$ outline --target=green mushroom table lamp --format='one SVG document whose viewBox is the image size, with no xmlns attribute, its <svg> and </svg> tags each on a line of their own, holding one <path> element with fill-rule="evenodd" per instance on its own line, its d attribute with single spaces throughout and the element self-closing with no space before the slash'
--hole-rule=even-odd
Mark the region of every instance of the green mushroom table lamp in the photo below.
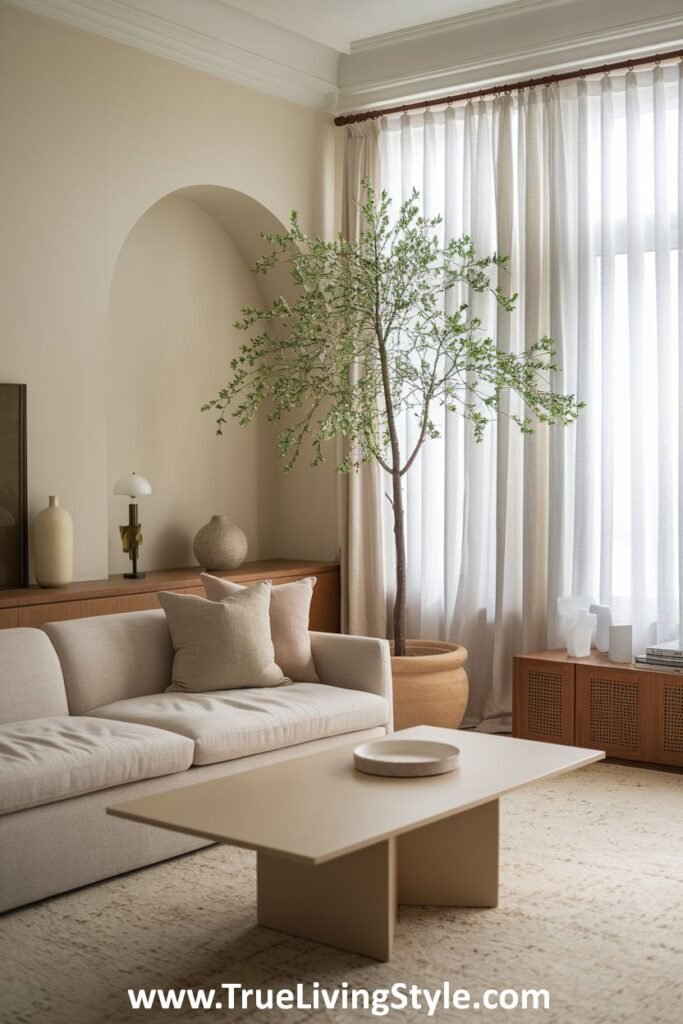
<svg viewBox="0 0 683 1024">
<path fill-rule="evenodd" d="M 119 479 L 114 487 L 114 494 L 130 496 L 128 525 L 119 526 L 124 553 L 128 553 L 129 557 L 132 561 L 132 572 L 124 573 L 124 578 L 131 579 L 143 579 L 146 573 L 137 571 L 137 564 L 139 549 L 142 542 L 141 524 L 138 519 L 138 507 L 136 499 L 140 496 L 152 494 L 152 487 L 148 480 L 133 472 Z"/>
</svg>

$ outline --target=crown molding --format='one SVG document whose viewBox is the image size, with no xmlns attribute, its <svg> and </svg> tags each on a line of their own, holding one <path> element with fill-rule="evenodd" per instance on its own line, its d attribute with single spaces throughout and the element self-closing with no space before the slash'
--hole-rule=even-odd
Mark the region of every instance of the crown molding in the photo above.
<svg viewBox="0 0 683 1024">
<path fill-rule="evenodd" d="M 315 109 L 331 112 L 335 110 L 338 91 L 337 80 L 337 53 L 312 41 L 294 37 L 286 30 L 256 22 L 247 15 L 241 15 L 241 22 L 232 17 L 226 4 L 216 8 L 209 0 L 192 0 L 193 25 L 201 25 L 205 15 L 206 30 L 184 24 L 178 15 L 182 13 L 182 3 L 162 5 L 163 15 L 158 13 L 160 4 L 147 3 L 148 8 L 121 0 L 7 0 L 13 5 L 161 56 L 214 76 Z M 216 10 L 223 11 L 224 25 L 216 26 Z M 269 45 L 261 47 L 257 41 L 262 35 Z"/>
<path fill-rule="evenodd" d="M 488 0 L 488 7 L 484 8 L 475 4 L 473 0 L 465 0 L 465 8 L 459 15 L 430 21 L 426 24 L 355 39 L 349 37 L 349 29 L 332 23 L 329 16 L 324 15 L 313 20 L 293 11 L 291 6 L 281 0 L 218 0 L 219 3 L 234 7 L 300 35 L 312 39 L 341 53 L 351 53 L 363 49 L 373 49 L 386 41 L 389 45 L 396 40 L 418 38 L 424 33 L 431 34 L 433 26 L 443 26 L 470 16 L 475 18 L 503 7 L 511 7 L 552 3 L 554 0 Z M 344 11 L 340 11 L 339 21 L 344 22 Z M 318 0 L 319 7 L 323 6 L 325 0 Z"/>
<path fill-rule="evenodd" d="M 516 35 L 510 31 L 502 32 L 477 56 L 468 56 L 467 26 L 480 34 L 494 21 L 500 22 L 507 16 L 509 30 L 517 18 L 540 16 L 540 11 L 567 6 L 567 0 L 522 0 L 509 6 L 450 20 L 448 28 L 435 32 L 432 26 L 424 26 L 418 43 L 417 34 L 410 31 L 394 34 L 394 42 L 389 44 L 384 36 L 377 49 L 363 46 L 348 57 L 342 57 L 338 114 L 358 112 L 379 107 L 446 95 L 472 88 L 483 88 L 512 80 L 648 53 L 661 49 L 674 49 L 683 45 L 683 13 L 649 18 L 597 30 L 584 20 L 576 20 L 586 31 L 528 45 L 510 46 Z M 439 61 L 434 58 L 437 38 L 449 60 Z M 657 7 L 656 0 L 651 0 L 651 7 Z"/>
<path fill-rule="evenodd" d="M 226 0 L 217 0 L 222 4 L 235 7 L 257 18 L 264 19 L 285 29 L 295 34 L 309 38 L 320 44 L 333 49 L 340 53 L 350 53 L 352 47 L 347 40 L 346 36 L 320 25 L 311 25 L 309 19 L 295 15 L 285 2 L 281 0 Z"/>
<path fill-rule="evenodd" d="M 339 54 L 331 37 L 329 46 L 303 35 L 304 26 L 275 0 L 102 0 L 6 0 L 13 5 L 144 50 L 195 69 L 310 108 L 341 114 L 447 94 L 636 54 L 675 48 L 683 44 L 683 15 L 679 0 L 649 0 L 644 18 L 642 0 L 520 0 L 465 13 L 452 18 L 353 42 L 350 53 Z M 268 10 L 277 7 L 276 23 L 267 20 Z"/>
<path fill-rule="evenodd" d="M 480 25 L 493 26 L 496 22 L 513 14 L 519 14 L 542 7 L 546 9 L 564 4 L 568 0 L 511 0 L 497 4 L 492 0 L 492 5 L 485 8 L 477 8 L 449 18 L 431 22 L 421 25 L 393 31 L 356 40 L 351 43 L 350 53 L 354 54 L 404 43 L 420 42 L 438 37 L 451 30 L 461 30 L 469 26 Z"/>
</svg>

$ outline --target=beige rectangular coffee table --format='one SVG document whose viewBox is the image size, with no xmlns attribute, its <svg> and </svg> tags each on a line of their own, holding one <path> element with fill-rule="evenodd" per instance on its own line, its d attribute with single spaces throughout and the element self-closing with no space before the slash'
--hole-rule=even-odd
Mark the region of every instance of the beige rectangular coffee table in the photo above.
<svg viewBox="0 0 683 1024">
<path fill-rule="evenodd" d="M 498 900 L 498 798 L 534 781 L 555 776 L 603 758 L 604 752 L 471 732 L 419 727 L 393 735 L 454 742 L 461 750 L 459 767 L 448 775 L 411 779 L 391 779 L 364 775 L 354 769 L 351 744 L 109 807 L 111 814 L 257 851 L 258 921 L 261 925 L 382 960 L 390 959 L 398 904 L 474 907 L 495 907 Z"/>
</svg>

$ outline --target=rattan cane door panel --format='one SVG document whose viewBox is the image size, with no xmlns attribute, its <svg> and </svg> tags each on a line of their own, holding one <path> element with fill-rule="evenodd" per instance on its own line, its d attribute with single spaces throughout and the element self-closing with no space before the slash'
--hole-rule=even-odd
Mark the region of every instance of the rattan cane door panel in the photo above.
<svg viewBox="0 0 683 1024">
<path fill-rule="evenodd" d="M 520 657 L 515 659 L 513 697 L 513 733 L 516 737 L 572 745 L 574 741 L 574 665 L 566 663 L 545 662 L 535 659 Z"/>
<path fill-rule="evenodd" d="M 656 678 L 655 712 L 656 716 L 656 760 L 666 764 L 683 766 L 683 679 L 666 677 L 662 672 Z"/>
<path fill-rule="evenodd" d="M 622 670 L 617 666 L 606 668 L 576 666 L 576 745 L 601 749 L 611 756 L 648 761 L 655 760 L 655 719 L 653 697 L 653 679 L 646 673 L 635 672 L 630 666 Z"/>
</svg>

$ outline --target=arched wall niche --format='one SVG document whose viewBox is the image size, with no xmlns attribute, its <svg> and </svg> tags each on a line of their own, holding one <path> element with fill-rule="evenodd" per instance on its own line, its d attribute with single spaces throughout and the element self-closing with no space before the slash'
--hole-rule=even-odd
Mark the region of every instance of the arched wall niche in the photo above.
<svg viewBox="0 0 683 1024">
<path fill-rule="evenodd" d="M 273 428 L 260 416 L 246 429 L 229 419 L 222 437 L 216 437 L 214 417 L 199 410 L 227 379 L 229 363 L 244 337 L 232 327 L 243 306 L 260 304 L 287 290 L 287 282 L 275 275 L 255 277 L 249 269 L 265 247 L 259 235 L 284 230 L 274 214 L 248 195 L 223 186 L 199 185 L 176 190 L 153 204 L 137 221 L 124 242 L 114 269 L 109 300 L 107 334 L 108 477 L 110 484 L 131 469 L 150 479 L 154 494 L 140 500 L 140 517 L 143 527 L 141 569 L 172 568 L 194 564 L 191 539 L 212 514 L 225 513 L 248 535 L 249 560 L 282 555 L 276 512 L 282 483 Z M 108 494 L 109 572 L 128 571 L 128 556 L 122 553 L 118 527 L 127 519 L 127 499 Z"/>
</svg>

